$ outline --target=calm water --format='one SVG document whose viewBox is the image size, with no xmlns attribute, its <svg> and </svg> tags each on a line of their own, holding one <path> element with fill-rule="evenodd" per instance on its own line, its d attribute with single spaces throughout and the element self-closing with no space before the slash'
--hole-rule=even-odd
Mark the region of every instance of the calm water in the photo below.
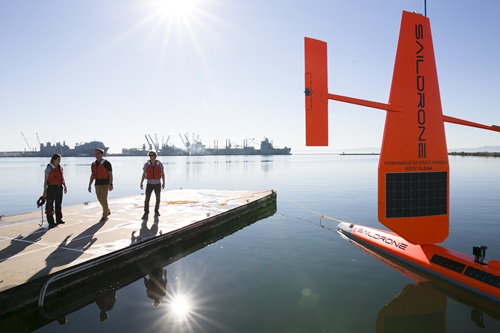
<svg viewBox="0 0 500 333">
<path fill-rule="evenodd" d="M 101 322 L 99 306 L 93 302 L 74 312 L 66 314 L 66 325 L 55 321 L 39 328 L 38 332 L 343 332 L 500 332 L 500 315 L 481 312 L 448 296 L 446 289 L 437 289 L 426 283 L 417 286 L 415 281 L 363 251 L 334 232 L 337 223 L 320 215 L 374 227 L 381 227 L 377 220 L 376 176 L 378 156 L 291 155 L 286 156 L 161 157 L 166 167 L 167 189 L 187 188 L 238 189 L 274 189 L 278 192 L 277 212 L 272 216 L 258 221 L 166 266 L 168 280 L 167 291 L 159 306 L 154 307 L 141 278 L 116 291 L 112 298 L 107 320 Z M 451 173 L 450 199 L 451 221 L 450 235 L 444 246 L 469 254 L 473 245 L 488 245 L 487 259 L 500 258 L 500 159 L 450 157 Z M 36 210 L 36 201 L 42 192 L 43 170 L 49 159 L 27 158 L 1 158 L 0 163 L 0 178 L 3 189 L 0 195 L 0 216 Z M 94 196 L 86 191 L 92 158 L 62 158 L 69 191 L 62 206 L 96 200 Z M 115 186 L 110 198 L 140 194 L 141 165 L 146 161 L 141 157 L 109 157 L 114 169 Z M 404 300 L 412 294 L 427 296 L 427 300 L 420 302 L 416 299 Z"/>
</svg>

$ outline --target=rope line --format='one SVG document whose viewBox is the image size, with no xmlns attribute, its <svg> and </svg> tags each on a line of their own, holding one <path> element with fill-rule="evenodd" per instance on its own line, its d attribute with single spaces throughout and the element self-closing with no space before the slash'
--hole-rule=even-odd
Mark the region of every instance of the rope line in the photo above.
<svg viewBox="0 0 500 333">
<path fill-rule="evenodd" d="M 340 223 L 352 223 L 350 222 L 331 217 L 327 215 L 320 213 L 319 213 L 292 200 L 286 196 L 284 195 L 279 195 L 281 196 L 288 201 L 293 204 L 320 217 L 320 223 L 318 224 L 312 221 L 298 217 L 291 216 L 283 214 L 280 214 L 281 216 L 286 217 L 302 220 L 333 232 L 337 233 L 337 230 L 334 230 L 325 226 L 321 223 L 323 218 L 326 219 L 334 221 Z"/>
</svg>

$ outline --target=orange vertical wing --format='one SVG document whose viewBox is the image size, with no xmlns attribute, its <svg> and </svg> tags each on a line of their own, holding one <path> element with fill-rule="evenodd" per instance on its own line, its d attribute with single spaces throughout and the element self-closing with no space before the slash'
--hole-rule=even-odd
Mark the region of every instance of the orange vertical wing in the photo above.
<svg viewBox="0 0 500 333">
<path fill-rule="evenodd" d="M 327 45 L 325 42 L 305 37 L 305 94 L 306 122 L 306 146 L 328 146 L 328 95 L 327 72 Z"/>
<path fill-rule="evenodd" d="M 389 101 L 389 105 L 397 105 L 403 108 L 403 112 L 387 112 L 379 165 L 378 185 L 379 221 L 402 237 L 415 244 L 430 244 L 444 241 L 448 234 L 449 212 L 448 213 L 449 173 L 448 157 L 439 89 L 429 19 L 419 14 L 403 12 L 402 20 Z"/>
<path fill-rule="evenodd" d="M 408 241 L 417 244 L 432 244 L 444 241 L 448 235 L 449 213 L 449 169 L 444 124 L 446 122 L 500 132 L 500 126 L 488 126 L 461 119 L 443 115 L 441 105 L 437 74 L 429 19 L 421 14 L 403 12 L 390 97 L 387 104 L 328 93 L 327 79 L 327 43 L 309 38 L 305 38 L 306 145 L 328 146 L 328 99 L 387 111 L 386 121 L 379 163 L 378 186 L 378 213 L 379 221 Z"/>
</svg>

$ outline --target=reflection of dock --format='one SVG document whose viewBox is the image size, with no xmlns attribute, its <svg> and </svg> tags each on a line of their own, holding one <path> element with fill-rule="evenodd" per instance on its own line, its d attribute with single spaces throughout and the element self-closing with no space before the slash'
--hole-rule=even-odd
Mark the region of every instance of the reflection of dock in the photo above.
<svg viewBox="0 0 500 333">
<path fill-rule="evenodd" d="M 106 223 L 97 223 L 100 217 L 101 209 L 97 201 L 83 206 L 72 206 L 63 208 L 65 224 L 49 231 L 46 224 L 40 228 L 38 224 L 41 219 L 40 212 L 3 217 L 0 233 L 4 241 L 0 246 L 0 268 L 3 274 L 0 284 L 0 315 L 32 306 L 41 301 L 49 307 L 56 297 L 66 296 L 78 288 L 95 282 L 103 277 L 135 263 L 149 260 L 160 251 L 171 251 L 170 258 L 178 257 L 181 249 L 187 246 L 193 247 L 200 237 L 215 236 L 217 231 L 223 228 L 242 227 L 240 222 L 265 207 L 275 207 L 276 194 L 273 190 L 263 191 L 174 190 L 163 193 L 162 198 L 161 216 L 156 218 L 151 217 L 145 225 L 141 219 L 143 212 L 143 195 L 109 200 L 112 214 Z M 39 292 L 46 290 L 45 296 Z"/>
</svg>

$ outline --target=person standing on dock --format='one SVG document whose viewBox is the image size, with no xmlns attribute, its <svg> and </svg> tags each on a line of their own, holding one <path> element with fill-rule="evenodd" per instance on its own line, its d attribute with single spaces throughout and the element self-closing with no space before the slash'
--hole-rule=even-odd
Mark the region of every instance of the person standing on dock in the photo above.
<svg viewBox="0 0 500 333">
<path fill-rule="evenodd" d="M 63 169 L 60 164 L 61 160 L 61 155 L 57 154 L 54 154 L 51 159 L 45 170 L 44 185 L 44 189 L 42 197 L 46 199 L 46 213 L 49 229 L 56 227 L 59 224 L 64 224 L 61 204 L 62 206 L 63 192 L 67 194 L 67 187 L 64 178 Z M 54 222 L 54 203 L 55 205 L 55 216 L 56 218 Z"/>
<path fill-rule="evenodd" d="M 111 163 L 107 160 L 103 158 L 104 150 L 100 148 L 95 148 L 94 153 L 96 159 L 91 166 L 91 172 L 88 189 L 89 193 L 91 193 L 91 187 L 94 180 L 95 180 L 95 190 L 97 198 L 101 205 L 103 210 L 102 217 L 100 222 L 105 222 L 108 218 L 111 213 L 109 209 L 108 202 L 108 191 L 113 191 L 113 180 L 112 167 Z"/>
<path fill-rule="evenodd" d="M 147 179 L 146 194 L 144 205 L 144 214 L 142 219 L 147 219 L 149 215 L 149 204 L 152 193 L 154 189 L 156 201 L 155 208 L 155 216 L 160 216 L 159 210 L 160 202 L 160 197 L 161 189 L 165 189 L 165 180 L 164 169 L 163 165 L 160 161 L 156 160 L 158 154 L 152 150 L 148 153 L 150 160 L 144 164 L 142 176 L 140 184 L 140 188 L 143 189 L 143 185 L 144 179 Z"/>
</svg>

